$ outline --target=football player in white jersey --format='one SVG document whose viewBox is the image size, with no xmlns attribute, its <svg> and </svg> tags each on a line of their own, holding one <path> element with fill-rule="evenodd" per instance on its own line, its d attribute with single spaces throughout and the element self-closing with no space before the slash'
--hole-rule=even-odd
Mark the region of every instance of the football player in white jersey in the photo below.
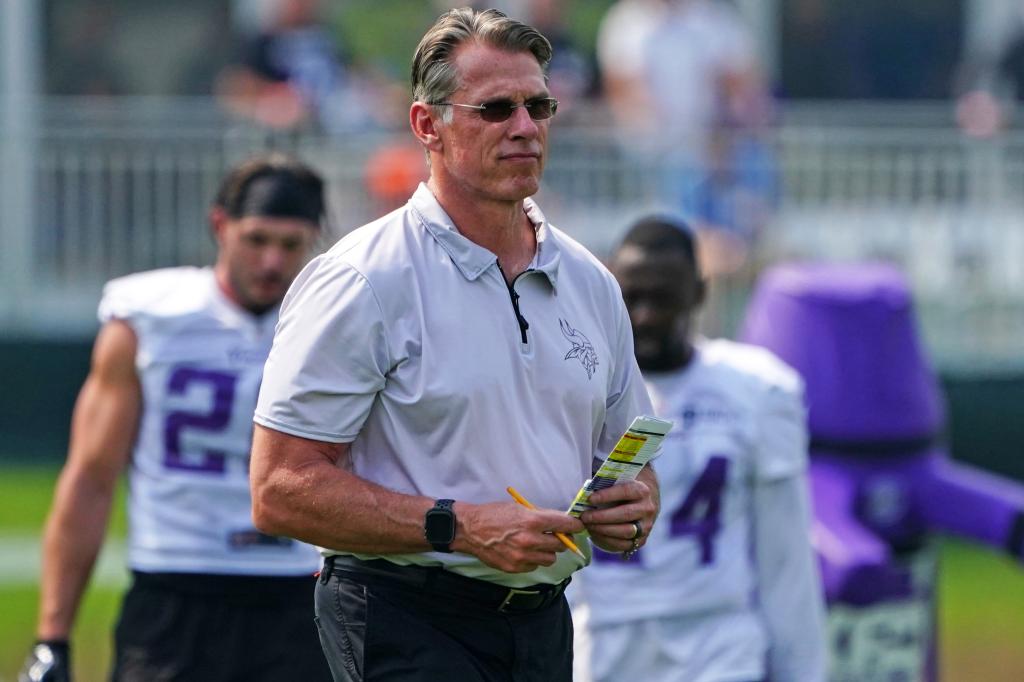
<svg viewBox="0 0 1024 682">
<path fill-rule="evenodd" d="M 94 346 L 91 367 L 74 409 L 70 447 L 45 529 L 37 642 L 18 680 L 57 682 L 71 679 L 69 643 L 75 616 L 103 540 L 117 480 L 127 470 L 129 534 L 127 553 L 133 581 L 124 601 L 115 634 L 114 680 L 330 680 L 311 614 L 315 572 L 320 564 L 316 549 L 292 540 L 260 534 L 252 524 L 248 477 L 252 416 L 282 297 L 315 245 L 324 213 L 323 181 L 311 168 L 283 155 L 265 155 L 238 165 L 224 177 L 209 215 L 218 250 L 213 268 L 176 267 L 126 276 L 107 283 L 98 312 L 102 325 Z"/>
<path fill-rule="evenodd" d="M 639 680 L 646 682 L 819 682 L 826 670 L 822 594 L 809 540 L 810 514 L 806 479 L 807 445 L 801 382 L 796 373 L 766 350 L 732 342 L 693 337 L 693 320 L 706 292 L 689 227 L 668 217 L 648 217 L 634 224 L 613 256 L 611 268 L 620 283 L 633 328 L 636 355 L 658 415 L 676 421 L 656 462 L 662 497 L 662 515 L 643 548 L 630 560 L 595 550 L 594 562 L 578 575 L 575 614 L 577 625 L 577 682 Z"/>
</svg>

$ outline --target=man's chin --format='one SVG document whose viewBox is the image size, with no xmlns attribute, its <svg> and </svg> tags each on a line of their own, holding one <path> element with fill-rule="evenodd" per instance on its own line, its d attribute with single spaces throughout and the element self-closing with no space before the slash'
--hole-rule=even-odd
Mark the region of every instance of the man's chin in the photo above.
<svg viewBox="0 0 1024 682">
<path fill-rule="evenodd" d="M 281 302 L 284 292 L 275 288 L 274 290 L 264 291 L 250 292 L 243 302 L 243 306 L 252 313 L 260 314 L 274 308 Z"/>
<path fill-rule="evenodd" d="M 538 178 L 531 176 L 521 177 L 513 178 L 506 186 L 502 198 L 509 201 L 520 201 L 534 195 L 539 191 L 540 185 Z"/>
<path fill-rule="evenodd" d="M 642 336 L 634 336 L 634 348 L 638 361 L 641 357 L 646 358 L 654 358 L 663 355 L 665 350 L 663 343 L 656 339 L 651 338 L 649 339 Z"/>
</svg>

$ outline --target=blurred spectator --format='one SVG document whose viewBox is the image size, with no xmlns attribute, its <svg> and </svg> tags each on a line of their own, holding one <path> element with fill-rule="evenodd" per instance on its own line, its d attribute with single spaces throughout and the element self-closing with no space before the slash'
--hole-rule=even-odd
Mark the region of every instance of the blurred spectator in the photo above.
<svg viewBox="0 0 1024 682">
<path fill-rule="evenodd" d="M 965 133 L 974 137 L 988 137 L 1011 125 L 1016 102 L 1024 98 L 1024 2 L 1015 10 L 1014 23 L 1010 36 L 1001 48 L 984 57 L 966 60 L 960 67 L 954 82 L 954 88 L 957 93 L 956 114 L 958 124 Z"/>
<path fill-rule="evenodd" d="M 85 96 L 110 96 L 126 94 L 128 89 L 125 77 L 115 62 L 104 48 L 110 43 L 113 30 L 113 14 L 109 2 L 90 3 L 88 7 L 72 6 L 64 8 L 68 13 L 54 27 L 58 34 L 56 38 L 48 41 L 48 92 L 58 95 Z"/>
<path fill-rule="evenodd" d="M 625 139 L 636 137 L 634 151 L 649 147 L 656 130 L 656 122 L 652 95 L 647 82 L 647 67 L 646 50 L 657 28 L 668 12 L 668 0 L 619 0 L 609 8 L 600 25 L 597 38 L 597 56 L 601 74 L 602 88 L 615 121 Z"/>
<path fill-rule="evenodd" d="M 757 57 L 753 35 L 734 6 L 722 0 L 619 0 L 606 15 L 599 30 L 598 51 L 605 91 L 615 121 L 621 133 L 625 153 L 655 174 L 649 180 L 658 202 L 685 213 L 702 235 L 716 242 L 706 253 L 708 274 L 731 273 L 743 264 L 747 247 L 769 215 L 775 200 L 775 165 L 772 151 L 758 136 L 771 114 L 770 100 Z"/>
<path fill-rule="evenodd" d="M 779 198 L 779 182 L 776 159 L 773 150 L 754 130 L 727 126 L 715 130 L 709 135 L 706 168 L 699 181 L 682 200 L 682 207 L 687 210 L 697 228 L 699 248 L 707 277 L 712 280 L 737 273 L 746 263 L 750 248 L 772 214 Z"/>
<path fill-rule="evenodd" d="M 551 43 L 553 50 L 553 56 L 548 68 L 549 81 L 548 85 L 553 97 L 559 100 L 559 113 L 563 116 L 573 111 L 575 102 L 582 98 L 595 94 L 596 86 L 596 69 L 592 61 L 584 51 L 580 49 L 567 26 L 564 0 L 526 0 L 524 10 L 524 21 L 538 29 Z"/>
<path fill-rule="evenodd" d="M 646 75 L 657 119 L 659 137 L 664 141 L 666 132 L 674 143 L 682 145 L 685 150 L 699 154 L 706 133 L 725 124 L 748 126 L 763 121 L 765 94 L 752 34 L 740 15 L 731 4 L 717 0 L 670 0 L 663 20 L 653 33 L 647 51 Z"/>
<path fill-rule="evenodd" d="M 197 38 L 197 44 L 180 66 L 175 83 L 174 93 L 189 96 L 209 96 L 215 92 L 218 77 L 232 62 L 235 56 L 231 42 L 223 38 L 230 34 L 232 22 L 232 6 L 227 3 L 212 3 L 209 9 L 209 16 L 203 20 Z"/>
<path fill-rule="evenodd" d="M 598 53 L 606 93 L 618 125 L 646 138 L 640 142 L 663 149 L 667 140 L 691 153 L 699 153 L 706 133 L 721 121 L 755 122 L 764 114 L 765 95 L 751 33 L 733 6 L 720 0 L 619 0 L 608 12 L 599 28 Z"/>
<path fill-rule="evenodd" d="M 235 113 L 272 127 L 286 129 L 309 126 L 329 132 L 343 132 L 366 127 L 372 122 L 373 102 L 358 72 L 337 48 L 333 37 L 320 18 L 321 0 L 277 0 L 271 27 L 245 44 L 239 62 L 224 73 L 219 82 L 218 89 L 227 107 Z"/>
</svg>

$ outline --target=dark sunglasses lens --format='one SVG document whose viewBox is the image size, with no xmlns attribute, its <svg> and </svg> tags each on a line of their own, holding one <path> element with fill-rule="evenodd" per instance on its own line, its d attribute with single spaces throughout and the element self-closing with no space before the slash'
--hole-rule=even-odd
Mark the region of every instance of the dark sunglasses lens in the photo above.
<svg viewBox="0 0 1024 682">
<path fill-rule="evenodd" d="M 482 119 L 488 122 L 500 122 L 508 120 L 516 107 L 512 102 L 506 101 L 484 103 L 479 111 Z"/>
<path fill-rule="evenodd" d="M 544 98 L 526 102 L 530 117 L 535 120 L 544 120 L 552 117 L 557 112 L 557 100 L 550 98 Z"/>
</svg>

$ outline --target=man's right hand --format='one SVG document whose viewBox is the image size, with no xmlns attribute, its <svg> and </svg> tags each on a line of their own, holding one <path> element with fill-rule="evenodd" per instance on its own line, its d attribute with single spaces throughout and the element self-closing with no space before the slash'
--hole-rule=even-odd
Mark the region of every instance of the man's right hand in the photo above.
<svg viewBox="0 0 1024 682">
<path fill-rule="evenodd" d="M 35 644 L 17 678 L 18 682 L 71 682 L 70 659 L 70 647 L 66 641 L 40 641 Z"/>
<path fill-rule="evenodd" d="M 487 565 L 505 572 L 516 573 L 532 571 L 540 566 L 549 566 L 556 562 L 557 554 L 567 549 L 552 532 L 561 532 L 571 536 L 585 529 L 582 522 L 560 510 L 528 509 L 514 502 L 503 502 L 474 505 L 456 502 L 455 509 L 458 526 L 452 547 L 457 551 L 473 554 Z"/>
</svg>

